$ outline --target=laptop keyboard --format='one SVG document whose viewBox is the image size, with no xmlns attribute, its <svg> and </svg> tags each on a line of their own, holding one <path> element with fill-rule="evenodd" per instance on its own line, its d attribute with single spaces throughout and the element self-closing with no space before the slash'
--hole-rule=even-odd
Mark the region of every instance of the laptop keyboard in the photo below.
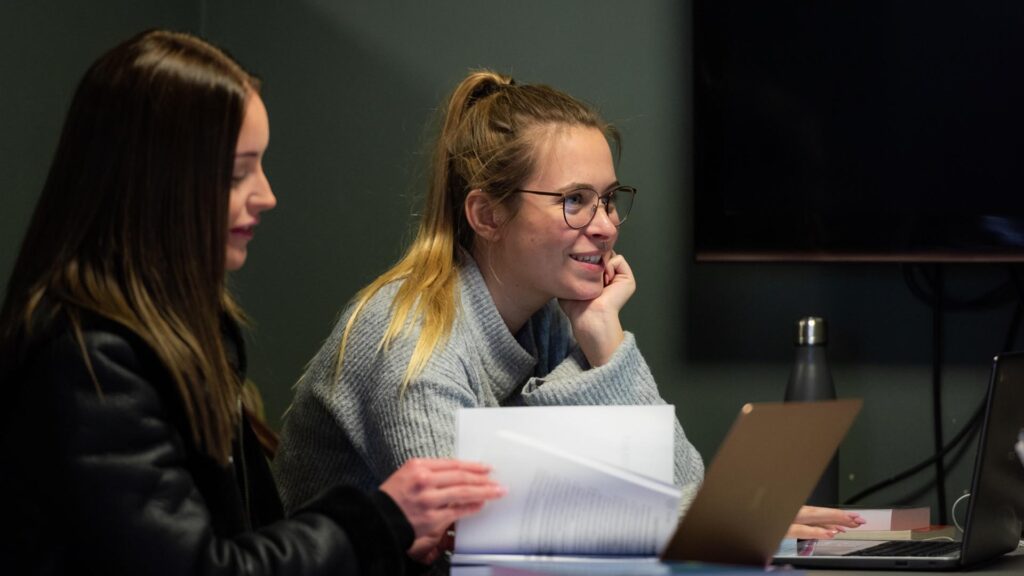
<svg viewBox="0 0 1024 576">
<path fill-rule="evenodd" d="M 845 554 L 845 556 L 873 556 L 904 557 L 908 556 L 929 557 L 947 556 L 960 550 L 961 543 L 954 541 L 889 541 L 867 548 Z"/>
</svg>

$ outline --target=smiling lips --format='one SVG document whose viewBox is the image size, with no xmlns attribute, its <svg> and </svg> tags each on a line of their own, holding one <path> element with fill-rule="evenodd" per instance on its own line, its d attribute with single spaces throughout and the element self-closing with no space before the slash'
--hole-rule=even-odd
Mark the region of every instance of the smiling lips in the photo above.
<svg viewBox="0 0 1024 576">
<path fill-rule="evenodd" d="M 231 234 L 240 236 L 251 239 L 254 234 L 254 225 L 247 226 L 235 227 L 230 230 Z"/>
<path fill-rule="evenodd" d="M 570 254 L 570 258 L 584 263 L 593 264 L 600 264 L 602 257 L 600 254 L 588 255 L 576 255 Z"/>
</svg>

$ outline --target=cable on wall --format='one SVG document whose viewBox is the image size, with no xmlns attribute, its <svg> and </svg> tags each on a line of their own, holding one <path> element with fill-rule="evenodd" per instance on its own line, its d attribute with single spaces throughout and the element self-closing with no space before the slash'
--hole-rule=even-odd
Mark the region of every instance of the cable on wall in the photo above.
<svg viewBox="0 0 1024 576">
<path fill-rule="evenodd" d="M 938 520 L 940 524 L 947 525 L 946 501 L 945 468 L 943 454 L 943 432 L 942 387 L 943 345 L 943 304 L 945 287 L 942 264 L 936 264 L 931 275 L 932 292 L 934 296 L 932 307 L 932 399 L 934 452 L 940 456 L 934 459 L 936 492 L 938 503 Z"/>
<path fill-rule="evenodd" d="M 1008 280 L 974 298 L 952 299 L 945 292 L 941 272 L 926 276 L 924 286 L 917 276 L 928 272 L 916 266 L 906 265 L 903 269 L 904 277 L 911 292 L 933 310 L 933 394 L 937 394 L 936 387 L 941 385 L 941 378 L 936 376 L 942 367 L 941 345 L 942 341 L 941 319 L 937 325 L 934 318 L 934 310 L 946 311 L 952 309 L 959 310 L 991 308 L 1015 301 L 1014 307 L 1001 350 L 1008 351 L 1014 349 L 1024 314 L 1024 284 L 1017 269 L 1012 266 L 1008 267 Z M 846 499 L 845 504 L 854 504 L 872 494 L 909 478 L 939 462 L 944 462 L 944 458 L 959 445 L 972 437 L 979 427 L 985 404 L 983 399 L 972 415 L 957 434 L 946 444 L 941 444 L 941 424 L 936 431 L 936 453 L 903 471 L 893 475 L 866 488 Z M 945 488 L 944 477 L 941 482 L 937 481 L 936 486 L 940 491 L 940 523 L 946 523 Z M 941 401 L 933 401 L 933 409 L 938 409 L 938 414 L 932 414 L 936 421 L 941 421 Z M 945 474 L 945 464 L 936 467 L 936 471 Z M 962 453 L 954 458 L 954 463 Z"/>
</svg>

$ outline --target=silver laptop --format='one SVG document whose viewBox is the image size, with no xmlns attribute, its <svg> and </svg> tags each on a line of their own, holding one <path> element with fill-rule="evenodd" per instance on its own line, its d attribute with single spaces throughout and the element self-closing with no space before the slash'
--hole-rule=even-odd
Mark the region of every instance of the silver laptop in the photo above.
<svg viewBox="0 0 1024 576">
<path fill-rule="evenodd" d="M 1024 518 L 1024 463 L 1015 450 L 1015 446 L 1024 427 L 1024 353 L 1008 353 L 995 357 L 986 401 L 962 540 L 953 542 L 933 541 L 880 541 L 813 540 L 799 541 L 795 550 L 775 556 L 775 563 L 807 567 L 866 569 L 900 569 L 921 570 L 954 569 L 991 560 L 1016 549 L 1021 537 Z"/>
</svg>

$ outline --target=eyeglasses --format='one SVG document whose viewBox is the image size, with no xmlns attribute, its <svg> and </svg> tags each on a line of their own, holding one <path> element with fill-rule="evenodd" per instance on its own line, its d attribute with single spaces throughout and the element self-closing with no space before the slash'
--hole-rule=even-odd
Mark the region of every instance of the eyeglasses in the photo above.
<svg viewBox="0 0 1024 576">
<path fill-rule="evenodd" d="M 562 197 L 563 213 L 566 224 L 573 229 L 583 229 L 591 223 L 596 214 L 599 204 L 603 204 L 610 220 L 617 228 L 626 220 L 632 207 L 637 192 L 636 188 L 629 186 L 619 186 L 603 194 L 589 188 L 582 188 L 563 193 L 538 191 L 520 189 L 515 192 L 556 197 Z"/>
</svg>

